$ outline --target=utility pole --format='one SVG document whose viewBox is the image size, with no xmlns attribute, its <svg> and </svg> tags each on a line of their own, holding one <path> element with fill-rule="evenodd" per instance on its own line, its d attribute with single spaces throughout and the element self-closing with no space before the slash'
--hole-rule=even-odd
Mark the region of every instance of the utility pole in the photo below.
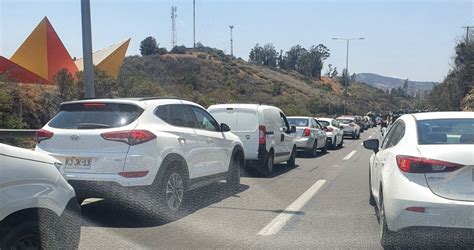
<svg viewBox="0 0 474 250">
<path fill-rule="evenodd" d="M 466 44 L 469 42 L 469 30 L 472 28 L 474 28 L 474 26 L 465 26 L 461 28 L 466 29 L 466 42 L 465 40 Z"/>
<path fill-rule="evenodd" d="M 83 63 L 84 85 L 84 98 L 95 98 L 94 77 L 94 72 L 92 56 L 92 46 L 91 29 L 90 6 L 90 0 L 81 0 L 81 8 L 82 30 L 82 34 L 83 56 Z"/>
<path fill-rule="evenodd" d="M 193 48 L 196 48 L 195 30 L 195 0 L 193 0 Z"/>
<path fill-rule="evenodd" d="M 334 40 L 341 40 L 346 41 L 346 66 L 345 70 L 346 74 L 344 81 L 344 90 L 343 94 L 344 98 L 343 103 L 343 111 L 345 115 L 346 113 L 346 108 L 347 94 L 347 90 L 349 86 L 349 72 L 348 68 L 349 52 L 349 42 L 352 40 L 364 40 L 364 38 L 362 37 L 360 38 L 331 38 Z"/>
<path fill-rule="evenodd" d="M 177 13 L 176 15 L 177 9 L 176 5 L 171 7 L 171 11 L 172 29 L 172 48 L 174 48 L 177 44 L 177 36 L 176 25 L 176 21 Z"/>
<path fill-rule="evenodd" d="M 231 52 L 231 56 L 233 56 L 233 30 L 234 26 L 233 25 L 229 25 L 230 31 L 230 38 Z"/>
</svg>

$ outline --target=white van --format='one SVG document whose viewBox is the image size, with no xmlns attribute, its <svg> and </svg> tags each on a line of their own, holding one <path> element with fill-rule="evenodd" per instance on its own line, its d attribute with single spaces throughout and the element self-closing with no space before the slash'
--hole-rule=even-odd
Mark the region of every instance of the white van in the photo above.
<svg viewBox="0 0 474 250">
<path fill-rule="evenodd" d="M 244 153 L 247 164 L 247 166 L 256 167 L 267 176 L 272 175 L 273 167 L 275 163 L 285 162 L 293 167 L 295 163 L 296 151 L 295 141 L 293 133 L 297 130 L 294 126 L 290 126 L 284 113 L 278 108 L 273 106 L 254 104 L 220 104 L 210 106 L 208 110 L 217 121 L 225 123 L 230 126 L 232 132 L 239 136 L 244 146 Z"/>
</svg>

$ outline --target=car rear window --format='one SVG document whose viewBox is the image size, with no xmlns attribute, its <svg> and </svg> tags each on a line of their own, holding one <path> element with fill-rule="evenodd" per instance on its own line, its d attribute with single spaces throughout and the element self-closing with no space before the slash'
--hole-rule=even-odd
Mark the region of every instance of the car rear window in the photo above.
<svg viewBox="0 0 474 250">
<path fill-rule="evenodd" d="M 417 121 L 418 138 L 418 142 L 420 145 L 435 144 L 474 144 L 474 119 L 433 119 L 431 120 L 421 120 Z"/>
<path fill-rule="evenodd" d="M 307 127 L 308 125 L 308 119 L 306 118 L 287 118 L 288 122 L 290 126 L 294 126 Z"/>
<path fill-rule="evenodd" d="M 321 120 L 318 120 L 318 121 L 323 127 L 327 127 L 331 125 L 330 124 L 328 121 Z"/>
<path fill-rule="evenodd" d="M 64 129 L 101 129 L 125 126 L 135 121 L 142 113 L 143 109 L 137 106 L 131 104 L 107 103 L 74 103 L 72 104 L 65 104 L 61 105 L 60 111 L 49 123 L 49 127 Z"/>
<path fill-rule="evenodd" d="M 232 131 L 236 132 L 255 131 L 257 128 L 258 123 L 258 119 L 257 114 L 255 110 L 238 109 L 230 108 L 222 109 L 209 110 L 209 113 L 220 123 L 224 123 L 230 126 Z"/>
<path fill-rule="evenodd" d="M 355 121 L 351 119 L 337 119 L 338 121 L 344 124 L 354 123 L 353 122 Z"/>
</svg>

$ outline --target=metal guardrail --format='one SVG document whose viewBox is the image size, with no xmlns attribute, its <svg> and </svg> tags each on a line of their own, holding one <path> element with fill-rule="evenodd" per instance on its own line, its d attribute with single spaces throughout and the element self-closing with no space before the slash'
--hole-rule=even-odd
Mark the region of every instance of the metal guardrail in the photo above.
<svg viewBox="0 0 474 250">
<path fill-rule="evenodd" d="M 0 129 L 0 139 L 7 139 L 22 138 L 35 137 L 36 135 L 36 129 Z"/>
</svg>

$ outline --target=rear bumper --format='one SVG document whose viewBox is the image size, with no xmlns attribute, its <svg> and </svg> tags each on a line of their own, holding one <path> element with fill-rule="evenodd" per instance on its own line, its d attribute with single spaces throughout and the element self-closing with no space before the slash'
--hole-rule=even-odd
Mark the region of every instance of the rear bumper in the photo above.
<svg viewBox="0 0 474 250">
<path fill-rule="evenodd" d="M 305 137 L 307 138 L 299 138 L 295 140 L 295 142 L 297 149 L 301 149 L 308 150 L 313 148 L 314 143 L 315 139 L 313 138 Z"/>
<path fill-rule="evenodd" d="M 83 198 L 127 198 L 133 195 L 137 195 L 146 189 L 144 187 L 127 187 L 123 186 L 118 183 L 109 181 L 98 181 L 76 180 L 69 180 L 70 185 L 74 188 L 78 197 Z"/>
<path fill-rule="evenodd" d="M 266 148 L 266 145 L 259 145 L 258 151 L 258 155 L 257 159 L 252 159 L 246 160 L 246 167 L 258 167 L 256 168 L 263 166 L 266 162 L 267 157 L 268 159 L 268 153 L 269 153 Z"/>
</svg>

